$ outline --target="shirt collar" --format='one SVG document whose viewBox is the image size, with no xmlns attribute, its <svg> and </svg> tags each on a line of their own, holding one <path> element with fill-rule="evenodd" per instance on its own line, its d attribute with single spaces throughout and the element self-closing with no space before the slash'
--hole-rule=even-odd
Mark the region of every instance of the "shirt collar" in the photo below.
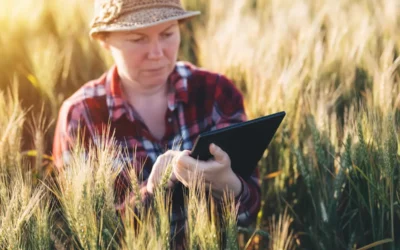
<svg viewBox="0 0 400 250">
<path fill-rule="evenodd" d="M 188 80 L 192 74 L 192 72 L 190 68 L 182 62 L 177 62 L 175 67 L 169 76 L 168 79 L 169 90 L 168 95 L 168 107 L 172 112 L 177 106 L 177 102 L 182 102 L 186 104 L 188 103 Z"/>
<path fill-rule="evenodd" d="M 125 114 L 129 120 L 134 121 L 135 119 L 133 113 L 134 112 L 125 99 L 124 99 L 117 67 L 114 65 L 108 72 L 106 76 L 106 100 L 110 118 L 113 122 L 117 120 Z M 188 80 L 192 74 L 191 67 L 182 62 L 177 62 L 174 69 L 169 76 L 167 80 L 168 88 L 168 107 L 172 112 L 177 106 L 178 102 L 188 103 Z"/>
</svg>

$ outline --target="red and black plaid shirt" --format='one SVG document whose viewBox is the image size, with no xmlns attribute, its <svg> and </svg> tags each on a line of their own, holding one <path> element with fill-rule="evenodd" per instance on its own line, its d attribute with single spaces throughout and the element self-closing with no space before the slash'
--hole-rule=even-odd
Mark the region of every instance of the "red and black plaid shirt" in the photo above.
<svg viewBox="0 0 400 250">
<path fill-rule="evenodd" d="M 165 119 L 166 133 L 161 140 L 154 138 L 133 108 L 123 97 L 118 72 L 115 66 L 98 79 L 89 82 L 83 86 L 73 95 L 64 102 L 59 113 L 53 148 L 53 154 L 57 166 L 61 166 L 70 159 L 70 149 L 74 146 L 77 131 L 85 130 L 86 140 L 96 141 L 102 134 L 102 129 L 109 123 L 118 143 L 128 150 L 131 162 L 138 162 L 137 166 L 143 166 L 142 197 L 146 197 L 146 181 L 158 156 L 174 145 L 178 141 L 182 142 L 181 149 L 191 150 L 196 138 L 201 132 L 217 129 L 241 122 L 246 120 L 242 95 L 229 79 L 221 75 L 200 69 L 188 63 L 177 62 L 175 68 L 168 78 L 168 107 Z M 246 225 L 257 216 L 260 206 L 260 189 L 256 173 L 251 177 L 245 180 L 239 177 L 243 185 L 242 191 L 236 200 L 239 204 L 238 225 Z M 174 204 L 183 204 L 183 200 L 173 200 Z M 177 207 L 177 219 L 181 217 Z"/>
</svg>

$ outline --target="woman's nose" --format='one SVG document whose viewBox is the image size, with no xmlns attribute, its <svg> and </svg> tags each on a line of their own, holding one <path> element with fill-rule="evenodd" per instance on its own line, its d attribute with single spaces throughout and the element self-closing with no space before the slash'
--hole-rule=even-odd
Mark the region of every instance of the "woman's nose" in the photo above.
<svg viewBox="0 0 400 250">
<path fill-rule="evenodd" d="M 155 60 L 159 59 L 163 57 L 163 49 L 161 44 L 160 41 L 155 41 L 151 43 L 150 48 L 148 55 L 148 58 L 154 60 Z"/>
</svg>

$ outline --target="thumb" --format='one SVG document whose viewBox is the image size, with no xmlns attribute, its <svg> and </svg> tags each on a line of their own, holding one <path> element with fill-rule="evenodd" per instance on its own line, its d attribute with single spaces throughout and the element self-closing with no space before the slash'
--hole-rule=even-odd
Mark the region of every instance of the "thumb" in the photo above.
<svg viewBox="0 0 400 250">
<path fill-rule="evenodd" d="M 214 157 L 214 159 L 218 162 L 223 163 L 227 161 L 228 161 L 229 157 L 228 154 L 219 147 L 213 143 L 211 143 L 209 148 L 210 152 Z"/>
</svg>

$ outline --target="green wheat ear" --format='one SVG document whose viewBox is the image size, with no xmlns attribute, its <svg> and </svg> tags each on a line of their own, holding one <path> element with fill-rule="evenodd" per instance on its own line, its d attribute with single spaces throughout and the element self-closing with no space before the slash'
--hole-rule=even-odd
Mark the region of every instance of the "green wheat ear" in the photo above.
<svg viewBox="0 0 400 250">
<path fill-rule="evenodd" d="M 130 171 L 130 176 L 131 184 L 135 198 L 135 206 L 140 212 L 143 207 L 142 204 L 142 198 L 139 184 L 135 169 L 132 168 Z M 129 195 L 127 198 L 129 199 Z"/>
<path fill-rule="evenodd" d="M 394 172 L 394 170 L 396 165 L 397 159 L 397 155 L 398 147 L 396 130 L 394 124 L 393 119 L 391 115 L 390 114 L 387 120 L 386 131 L 388 131 L 387 137 L 386 138 L 385 143 L 384 158 L 383 156 L 384 162 L 384 167 L 385 173 L 389 178 Z"/>
<path fill-rule="evenodd" d="M 167 167 L 163 175 L 159 185 L 159 188 L 167 188 L 168 180 L 171 178 L 173 167 L 172 163 L 168 163 Z"/>
<path fill-rule="evenodd" d="M 327 167 L 327 162 L 322 145 L 321 139 L 321 135 L 319 131 L 316 126 L 314 118 L 313 117 L 309 119 L 309 125 L 311 129 L 313 141 L 313 145 L 314 144 L 317 157 L 317 162 L 318 164 L 322 164 L 325 167 Z"/>
<path fill-rule="evenodd" d="M 348 171 L 351 170 L 352 165 L 351 156 L 351 137 L 348 135 L 346 140 L 344 153 L 343 153 L 341 161 L 339 166 L 339 170 L 336 176 L 335 175 L 334 188 L 334 198 L 336 199 L 340 198 L 340 196 L 346 183 L 345 183 Z"/>
<path fill-rule="evenodd" d="M 345 147 L 344 160 L 344 167 L 349 170 L 352 168 L 352 152 L 351 148 L 352 144 L 352 139 L 350 135 L 348 135 L 346 141 Z"/>
<path fill-rule="evenodd" d="M 305 165 L 304 161 L 304 157 L 301 152 L 300 149 L 296 148 L 295 151 L 295 153 L 297 161 L 297 165 L 300 173 L 303 177 L 306 185 L 309 190 L 313 189 L 312 188 L 312 183 L 311 178 L 308 167 Z"/>
<path fill-rule="evenodd" d="M 362 126 L 361 121 L 358 121 L 357 126 L 357 131 L 359 142 L 359 146 L 356 152 L 356 160 L 358 165 L 359 163 L 359 167 L 366 167 L 368 162 L 367 156 L 370 154 L 368 154 L 368 150 L 364 137 L 363 130 Z"/>
<path fill-rule="evenodd" d="M 238 250 L 239 248 L 237 237 L 238 233 L 237 222 L 236 218 L 238 213 L 238 208 L 235 203 L 235 198 L 233 193 L 231 192 L 226 192 L 225 190 L 223 197 L 222 207 L 223 213 L 222 212 L 223 225 L 222 229 L 226 234 L 226 238 L 225 243 L 226 249 Z"/>
</svg>

